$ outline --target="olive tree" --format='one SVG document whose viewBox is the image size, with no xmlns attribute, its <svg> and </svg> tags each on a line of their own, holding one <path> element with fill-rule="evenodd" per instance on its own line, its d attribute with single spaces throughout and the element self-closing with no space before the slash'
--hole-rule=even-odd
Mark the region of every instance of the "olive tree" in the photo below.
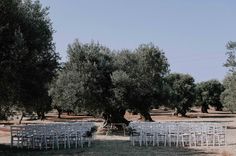
<svg viewBox="0 0 236 156">
<path fill-rule="evenodd" d="M 224 92 L 221 95 L 221 100 L 224 106 L 230 110 L 231 112 L 235 112 L 236 108 L 236 86 L 236 57 L 235 53 L 236 47 L 236 42 L 233 42 L 231 41 L 227 43 L 226 47 L 228 51 L 227 50 L 226 54 L 228 57 L 225 64 L 223 65 L 229 69 L 229 71 L 225 78 L 223 82 L 223 84 L 225 88 Z"/>
<path fill-rule="evenodd" d="M 169 86 L 170 86 L 169 99 L 169 104 L 168 102 L 169 107 L 177 109 L 176 110 L 175 115 L 181 114 L 182 116 L 186 116 L 187 111 L 192 107 L 195 101 L 195 89 L 194 78 L 191 76 L 187 74 L 176 73 L 172 73 L 166 77 L 166 80 Z"/>
<path fill-rule="evenodd" d="M 155 104 L 162 92 L 163 84 L 163 78 L 168 72 L 168 64 L 163 52 L 152 44 L 142 45 L 132 52 L 129 50 L 124 50 L 121 52 L 113 53 L 107 48 L 99 44 L 91 43 L 87 44 L 83 44 L 77 41 L 68 47 L 68 54 L 69 60 L 61 71 L 59 71 L 58 76 L 55 80 L 50 90 L 50 94 L 53 98 L 53 103 L 62 109 L 65 107 L 77 108 L 89 111 L 94 114 L 102 113 L 105 120 L 105 125 L 112 122 L 122 122 L 127 124 L 129 123 L 124 117 L 125 111 L 129 109 L 138 111 L 143 119 L 144 120 L 152 121 L 149 111 L 150 107 Z"/>
<path fill-rule="evenodd" d="M 217 80 L 210 80 L 208 81 L 202 82 L 197 84 L 196 87 L 196 105 L 200 105 L 202 113 L 208 113 L 209 105 L 216 108 L 217 111 L 222 111 L 223 106 L 220 100 L 220 96 L 221 94 L 224 90 L 224 86 Z"/>
<path fill-rule="evenodd" d="M 65 67 L 58 73 L 58 77 L 54 81 L 50 90 L 50 94 L 53 98 L 53 104 L 62 109 L 70 107 L 73 109 L 77 109 L 89 111 L 93 115 L 103 114 L 106 123 L 109 122 L 124 122 L 128 124 L 128 121 L 118 114 L 120 106 L 114 101 L 114 96 L 112 80 L 111 76 L 114 70 L 113 65 L 113 56 L 110 50 L 104 46 L 94 43 L 83 44 L 76 40 L 73 44 L 69 45 L 67 53 L 68 53 L 69 61 L 65 63 Z"/>
<path fill-rule="evenodd" d="M 51 99 L 48 95 L 48 87 L 56 72 L 58 65 L 58 54 L 56 53 L 52 35 L 54 31 L 49 17 L 48 16 L 48 8 L 43 8 L 38 0 L 33 2 L 30 0 L 20 1 L 22 0 L 2 0 L 0 3 L 0 77 L 0 97 L 1 109 L 6 106 L 20 110 L 23 112 L 29 112 L 36 111 L 41 118 L 45 118 L 44 113 L 50 110 L 51 103 Z"/>
<path fill-rule="evenodd" d="M 164 78 L 169 71 L 169 65 L 163 51 L 158 48 L 152 44 L 143 44 L 136 49 L 132 52 L 128 50 L 124 50 L 117 54 L 115 61 L 115 65 L 118 69 L 117 73 L 113 76 L 115 81 L 116 87 L 116 97 L 122 101 L 128 109 L 134 110 L 140 114 L 142 120 L 148 121 L 152 121 L 149 111 L 150 111 L 151 106 L 159 104 L 163 94 L 164 82 Z"/>
</svg>

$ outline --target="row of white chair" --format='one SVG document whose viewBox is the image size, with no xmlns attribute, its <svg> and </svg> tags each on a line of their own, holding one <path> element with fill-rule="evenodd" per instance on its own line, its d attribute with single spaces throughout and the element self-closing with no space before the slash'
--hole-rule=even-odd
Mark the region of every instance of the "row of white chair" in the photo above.
<svg viewBox="0 0 236 156">
<path fill-rule="evenodd" d="M 147 147 L 149 144 L 156 145 L 162 145 L 166 146 L 167 144 L 170 146 L 174 145 L 177 146 L 212 146 L 219 145 L 217 146 L 226 145 L 226 127 L 218 123 L 212 124 L 214 123 L 186 122 L 175 122 L 177 123 L 171 122 L 162 123 L 152 122 L 131 122 L 129 126 L 131 127 L 132 131 L 130 136 L 130 140 L 133 146 L 134 146 L 137 141 L 141 147 L 144 143 Z"/>
<path fill-rule="evenodd" d="M 48 149 L 50 148 L 55 149 L 55 147 L 60 150 L 60 147 L 69 148 L 73 147 L 78 148 L 78 146 L 84 147 L 82 146 L 86 143 L 87 143 L 89 147 L 93 138 L 93 135 L 91 131 L 92 127 L 94 127 L 94 123 L 88 122 L 78 122 L 74 123 L 68 123 L 46 124 L 35 125 L 15 126 L 11 126 L 11 147 L 15 146 L 23 148 L 24 147 L 36 149 L 40 149 L 45 148 L 43 149 Z"/>
</svg>

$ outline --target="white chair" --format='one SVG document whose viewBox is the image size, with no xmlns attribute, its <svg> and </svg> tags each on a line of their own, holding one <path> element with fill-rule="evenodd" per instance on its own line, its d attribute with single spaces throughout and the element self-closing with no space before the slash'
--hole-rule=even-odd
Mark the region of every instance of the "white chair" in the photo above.
<svg viewBox="0 0 236 156">
<path fill-rule="evenodd" d="M 171 146 L 172 146 L 172 142 L 173 144 L 174 142 L 175 146 L 178 146 L 179 138 L 179 128 L 178 124 L 174 123 L 170 123 L 169 125 L 168 123 L 168 136 L 167 134 L 168 138 L 167 136 L 168 140 L 167 138 L 168 142 L 168 145 Z"/>
<path fill-rule="evenodd" d="M 178 130 L 179 128 L 179 136 L 178 134 L 179 138 L 178 136 L 179 140 L 177 141 L 180 141 L 182 146 L 185 147 L 183 146 L 187 145 L 191 147 L 192 143 L 192 134 L 190 125 L 185 123 L 181 123 L 183 124 L 180 124 Z"/>
<path fill-rule="evenodd" d="M 206 145 L 209 146 L 215 146 L 215 126 L 210 124 L 208 125 L 203 126 L 203 130 L 204 128 L 203 133 L 204 136 L 203 137 L 207 139 L 205 139 L 206 141 Z"/>
<path fill-rule="evenodd" d="M 135 142 L 139 142 L 139 145 L 142 146 L 142 133 L 143 133 L 141 128 L 141 124 L 139 127 L 139 125 L 135 125 L 135 124 L 131 126 L 132 130 L 131 131 L 130 139 L 133 146 L 135 146 Z"/>
<path fill-rule="evenodd" d="M 145 145 L 148 146 L 148 144 L 153 144 L 154 147 L 155 143 L 155 130 L 154 132 L 155 128 L 153 124 L 152 126 L 151 124 L 149 125 L 144 125 L 142 128 L 142 136 L 143 140 L 141 141 L 145 142 Z"/>
<path fill-rule="evenodd" d="M 203 146 L 203 132 L 204 134 L 202 126 L 204 125 L 198 124 L 194 124 L 196 125 L 192 125 L 192 132 L 194 133 L 192 137 L 194 138 L 192 139 L 194 143 L 195 146 L 198 146 L 200 142 L 200 146 Z"/>
<path fill-rule="evenodd" d="M 219 126 L 215 126 L 215 143 L 219 146 L 223 145 L 226 146 L 227 145 L 226 140 L 226 126 L 222 126 L 218 125 Z"/>
<path fill-rule="evenodd" d="M 36 125 L 32 127 L 33 129 L 33 149 L 39 148 L 41 150 L 43 146 L 44 140 L 45 127 L 42 125 Z"/>
<path fill-rule="evenodd" d="M 13 147 L 16 143 L 17 148 L 21 147 L 22 149 L 23 145 L 23 138 L 24 132 L 23 132 L 25 128 L 25 126 L 11 126 L 11 147 Z"/>
<path fill-rule="evenodd" d="M 91 143 L 93 139 L 93 134 L 91 134 L 91 129 L 94 125 L 94 123 L 88 122 L 74 122 L 76 123 L 43 124 L 36 125 L 16 126 L 11 126 L 11 147 L 15 146 L 23 148 L 24 147 L 36 149 L 41 149 L 43 148 L 47 150 L 47 149 L 52 148 L 50 149 L 55 149 L 55 145 L 59 150 L 61 146 L 64 146 L 64 149 L 73 147 L 78 148 L 79 143 L 82 148 L 85 142 L 86 143 L 87 143 L 89 148 L 91 145 Z"/>
<path fill-rule="evenodd" d="M 155 132 L 156 136 L 155 134 L 156 138 L 156 142 L 159 147 L 161 143 L 162 144 L 165 146 L 166 146 L 167 141 L 168 129 L 166 125 L 167 124 L 161 123 L 156 126 L 158 126 L 157 129 L 156 134 Z"/>
</svg>

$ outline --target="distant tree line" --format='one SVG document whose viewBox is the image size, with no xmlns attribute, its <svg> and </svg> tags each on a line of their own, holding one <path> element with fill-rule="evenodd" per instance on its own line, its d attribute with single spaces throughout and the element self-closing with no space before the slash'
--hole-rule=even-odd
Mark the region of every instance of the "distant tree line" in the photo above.
<svg viewBox="0 0 236 156">
<path fill-rule="evenodd" d="M 37 1 L 25 0 L 1 0 L 0 5 L 0 119 L 6 119 L 15 110 L 22 112 L 22 118 L 24 113 L 35 112 L 39 118 L 44 119 L 46 113 L 54 108 L 58 110 L 59 118 L 63 111 L 71 110 L 75 112 L 87 112 L 92 115 L 101 116 L 105 119 L 105 125 L 114 122 L 130 123 L 124 117 L 126 111 L 134 112 L 140 114 L 140 119 L 144 121 L 152 121 L 150 110 L 162 106 L 175 109 L 175 115 L 179 115 L 186 116 L 186 113 L 194 106 L 200 106 L 203 113 L 207 113 L 210 105 L 220 112 L 225 107 L 231 111 L 235 111 L 236 96 L 235 51 L 236 44 L 232 42 L 227 43 L 228 57 L 225 66 L 229 68 L 229 73 L 222 84 L 217 80 L 212 80 L 196 83 L 191 75 L 180 73 L 170 73 L 169 64 L 164 52 L 152 43 L 148 44 L 142 44 L 133 50 L 125 49 L 118 51 L 112 51 L 108 48 L 98 43 L 93 42 L 84 44 L 77 40 L 67 47 L 68 61 L 59 65 L 59 55 L 55 51 L 55 47 L 52 36 L 54 32 L 50 18 L 48 16 L 48 8 L 42 8 L 41 4 Z"/>
</svg>

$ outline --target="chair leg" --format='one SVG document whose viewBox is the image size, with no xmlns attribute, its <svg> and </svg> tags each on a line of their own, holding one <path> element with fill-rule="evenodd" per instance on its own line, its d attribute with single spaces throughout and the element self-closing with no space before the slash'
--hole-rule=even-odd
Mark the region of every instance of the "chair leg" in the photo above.
<svg viewBox="0 0 236 156">
<path fill-rule="evenodd" d="M 139 137 L 139 143 L 141 147 L 142 145 L 142 136 Z"/>
</svg>

